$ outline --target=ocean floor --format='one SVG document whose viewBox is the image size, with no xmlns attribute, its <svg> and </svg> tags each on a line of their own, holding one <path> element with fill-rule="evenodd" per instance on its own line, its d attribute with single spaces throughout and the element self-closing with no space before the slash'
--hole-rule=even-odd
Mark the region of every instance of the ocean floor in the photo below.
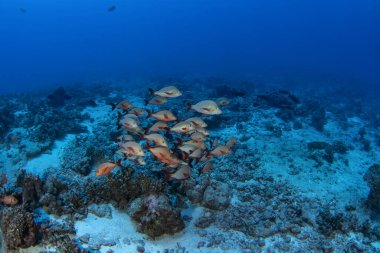
<svg viewBox="0 0 380 253">
<path fill-rule="evenodd" d="M 108 177 L 95 177 L 97 165 L 107 159 L 113 159 L 113 151 L 116 144 L 112 138 L 117 132 L 116 111 L 111 111 L 110 101 L 123 97 L 139 107 L 144 107 L 143 99 L 134 95 L 124 97 L 116 90 L 98 96 L 86 95 L 97 103 L 77 108 L 78 122 L 71 119 L 72 112 L 62 115 L 77 130 L 66 132 L 58 138 L 53 138 L 38 152 L 28 155 L 28 148 L 20 147 L 22 143 L 32 143 L 31 133 L 26 128 L 14 127 L 9 133 L 23 133 L 9 146 L 10 134 L 3 144 L 5 150 L 0 155 L 0 165 L 9 179 L 9 193 L 18 197 L 26 213 L 34 213 L 38 209 L 44 210 L 45 222 L 36 222 L 38 232 L 46 221 L 48 228 L 61 225 L 68 227 L 57 240 L 49 240 L 45 237 L 58 235 L 59 229 L 39 239 L 40 245 L 9 251 L 26 253 L 47 252 L 97 252 L 107 253 L 142 252 L 367 252 L 380 252 L 380 221 L 376 212 L 367 201 L 371 187 L 365 176 L 370 167 L 380 163 L 380 150 L 377 127 L 363 115 L 339 114 L 325 104 L 323 129 L 316 127 L 313 112 L 298 110 L 303 104 L 296 103 L 290 111 L 264 99 L 259 106 L 251 107 L 256 98 L 236 99 L 230 98 L 231 104 L 223 109 L 223 118 L 206 117 L 205 121 L 210 123 L 211 138 L 216 138 L 223 144 L 231 137 L 238 137 L 238 143 L 231 154 L 215 159 L 213 170 L 203 174 L 193 171 L 193 178 L 182 181 L 163 181 L 160 174 L 149 168 L 155 166 L 153 162 L 147 162 L 146 166 L 132 166 L 136 177 L 122 170 L 116 170 Z M 17 174 L 22 171 L 31 178 L 41 178 L 38 184 L 33 184 L 35 193 L 29 195 L 24 190 L 27 184 L 18 183 Z M 168 219 L 168 233 L 152 238 L 149 224 L 157 231 L 165 230 L 165 219 Z M 279 117 L 279 112 L 294 113 L 289 118 Z M 12 207 L 1 207 L 3 212 L 11 212 Z M 239 101 L 239 110 L 234 109 L 234 101 Z M 73 248 L 62 249 L 68 241 Z M 139 213 L 144 216 L 139 220 L 135 217 Z M 178 108 L 175 102 L 170 108 Z M 300 93 L 299 101 L 305 100 Z M 174 109 L 180 114 L 182 109 Z"/>
</svg>

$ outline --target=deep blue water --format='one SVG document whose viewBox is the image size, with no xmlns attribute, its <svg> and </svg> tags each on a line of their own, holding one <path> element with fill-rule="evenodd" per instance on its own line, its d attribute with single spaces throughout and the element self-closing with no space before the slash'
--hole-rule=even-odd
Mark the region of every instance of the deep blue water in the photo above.
<svg viewBox="0 0 380 253">
<path fill-rule="evenodd" d="M 42 87 L 79 82 L 111 81 L 117 82 L 136 77 L 146 78 L 157 75 L 170 76 L 252 76 L 260 74 L 292 77 L 321 78 L 326 76 L 356 80 L 353 84 L 368 85 L 369 90 L 380 83 L 380 2 L 373 0 L 193 0 L 80 0 L 32 0 L 1 0 L 0 5 L 0 93 L 37 90 Z M 114 5 L 116 9 L 112 12 L 107 9 Z"/>
</svg>

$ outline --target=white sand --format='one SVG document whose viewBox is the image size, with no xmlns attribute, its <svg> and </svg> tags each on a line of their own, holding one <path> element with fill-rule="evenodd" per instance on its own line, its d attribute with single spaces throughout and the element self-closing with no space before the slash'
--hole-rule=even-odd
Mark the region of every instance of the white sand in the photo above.
<svg viewBox="0 0 380 253">
<path fill-rule="evenodd" d="M 107 252 L 107 250 L 112 249 L 115 253 L 136 252 L 136 247 L 141 244 L 139 241 L 143 240 L 145 245 L 144 247 L 146 252 L 162 252 L 166 249 L 176 249 L 179 245 L 186 248 L 187 251 L 196 253 L 197 252 L 234 252 L 232 251 L 228 251 L 217 248 L 197 248 L 198 242 L 203 240 L 200 236 L 195 233 L 194 221 L 204 211 L 201 207 L 184 210 L 183 213 L 193 218 L 189 225 L 187 223 L 185 230 L 175 235 L 167 235 L 155 240 L 148 239 L 146 235 L 136 232 L 134 223 L 127 214 L 116 209 L 112 208 L 112 218 L 100 218 L 90 213 L 87 218 L 81 221 L 76 222 L 75 227 L 77 231 L 77 237 L 87 234 L 95 241 L 100 241 L 104 240 L 109 241 L 115 241 L 117 244 L 111 247 L 106 246 L 102 246 L 100 252 Z"/>
<path fill-rule="evenodd" d="M 42 176 L 47 169 L 50 168 L 59 169 L 60 167 L 60 160 L 61 154 L 67 144 L 75 138 L 75 135 L 71 134 L 67 134 L 63 139 L 55 141 L 53 148 L 49 153 L 45 153 L 39 156 L 28 161 L 24 168 L 28 174 L 29 173 L 36 175 L 41 176 Z"/>
</svg>

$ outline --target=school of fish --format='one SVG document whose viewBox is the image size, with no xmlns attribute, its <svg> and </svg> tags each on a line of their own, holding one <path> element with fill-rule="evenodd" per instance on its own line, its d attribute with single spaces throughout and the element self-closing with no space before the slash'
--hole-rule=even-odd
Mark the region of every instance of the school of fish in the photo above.
<svg viewBox="0 0 380 253">
<path fill-rule="evenodd" d="M 211 100 L 205 100 L 192 104 L 188 101 L 184 101 L 188 111 L 192 110 L 201 115 L 182 119 L 169 110 L 154 110 L 134 107 L 130 101 L 125 100 L 116 104 L 112 104 L 112 110 L 118 110 L 117 125 L 118 130 L 124 131 L 115 141 L 118 145 L 118 149 L 115 154 L 117 162 L 106 162 L 99 165 L 96 174 L 97 176 L 110 175 L 111 171 L 118 167 L 123 167 L 122 162 L 125 164 L 126 160 L 139 165 L 146 165 L 145 159 L 148 157 L 148 153 L 158 162 L 162 165 L 162 171 L 165 175 L 166 180 L 172 179 L 177 180 L 183 180 L 191 177 L 192 172 L 205 173 L 212 170 L 213 166 L 210 160 L 214 157 L 228 155 L 232 150 L 237 141 L 234 137 L 230 138 L 224 145 L 219 144 L 218 139 L 208 140 L 210 134 L 207 130 L 207 123 L 201 118 L 202 116 L 217 115 L 222 113 L 221 107 L 229 104 L 231 102 L 226 98 L 220 98 L 215 101 Z M 159 106 L 167 103 L 172 99 L 182 96 L 182 92 L 176 86 L 168 86 L 158 90 L 149 89 L 149 95 L 145 102 L 145 106 Z"/>
</svg>

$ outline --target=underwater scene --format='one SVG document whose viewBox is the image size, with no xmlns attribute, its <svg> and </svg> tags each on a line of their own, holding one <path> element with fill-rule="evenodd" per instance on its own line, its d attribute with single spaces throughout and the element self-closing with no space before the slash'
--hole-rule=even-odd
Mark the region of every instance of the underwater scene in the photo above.
<svg viewBox="0 0 380 253">
<path fill-rule="evenodd" d="M 282 253 L 334 253 L 380 252 L 380 2 L 375 0 L 233 0 L 0 0 L 0 253 Z"/>
</svg>

